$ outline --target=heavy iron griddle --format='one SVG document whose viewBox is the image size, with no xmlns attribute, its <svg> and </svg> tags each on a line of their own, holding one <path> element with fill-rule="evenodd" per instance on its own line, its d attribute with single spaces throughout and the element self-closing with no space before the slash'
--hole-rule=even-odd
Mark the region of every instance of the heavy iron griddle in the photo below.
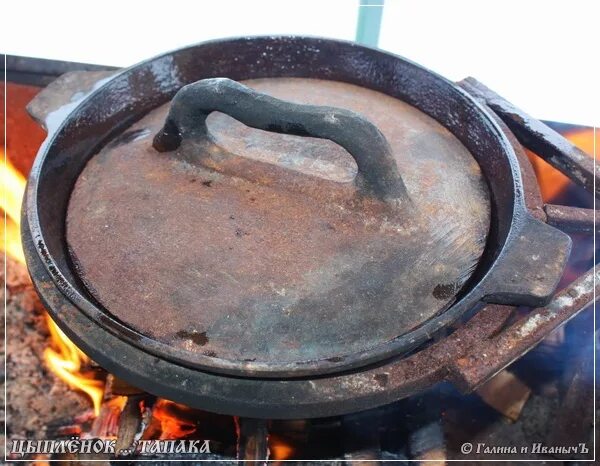
<svg viewBox="0 0 600 466">
<path fill-rule="evenodd" d="M 153 393 L 206 409 L 255 417 L 311 417 L 349 412 L 391 401 L 446 375 L 460 354 L 498 330 L 507 317 L 502 305 L 483 310 L 447 339 L 407 358 L 402 356 L 482 302 L 539 306 L 550 301 L 571 246 L 567 236 L 543 223 L 535 207 L 536 192 L 523 183 L 520 148 L 502 123 L 461 88 L 402 58 L 349 43 L 318 39 L 270 37 L 211 42 L 183 49 L 134 66 L 106 80 L 70 112 L 31 111 L 52 130 L 31 172 L 26 201 L 24 240 L 30 270 L 41 295 L 68 335 L 108 370 Z M 417 355 L 433 367 L 429 371 L 414 365 Z"/>
</svg>

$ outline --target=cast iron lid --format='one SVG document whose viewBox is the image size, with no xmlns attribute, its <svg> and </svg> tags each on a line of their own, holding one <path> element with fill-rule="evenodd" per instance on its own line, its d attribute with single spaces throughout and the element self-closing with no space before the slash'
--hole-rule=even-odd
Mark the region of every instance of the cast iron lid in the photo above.
<svg viewBox="0 0 600 466">
<path fill-rule="evenodd" d="M 171 102 L 153 110 L 105 146 L 87 163 L 72 192 L 67 215 L 67 242 L 77 272 L 91 294 L 109 313 L 128 327 L 164 345 L 181 362 L 208 370 L 244 375 L 276 376 L 328 372 L 345 368 L 376 347 L 413 330 L 450 307 L 473 272 L 483 252 L 490 223 L 490 196 L 479 166 L 467 149 L 442 125 L 414 107 L 388 95 L 348 83 L 308 78 L 265 78 L 236 82 L 223 78 L 206 79 L 182 88 Z"/>
</svg>

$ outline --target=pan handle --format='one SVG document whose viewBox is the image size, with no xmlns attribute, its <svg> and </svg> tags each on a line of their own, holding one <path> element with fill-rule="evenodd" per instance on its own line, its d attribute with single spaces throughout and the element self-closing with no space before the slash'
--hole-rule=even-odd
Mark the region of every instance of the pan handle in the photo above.
<svg viewBox="0 0 600 466">
<path fill-rule="evenodd" d="M 217 111 L 227 114 L 248 126 L 272 132 L 331 140 L 346 149 L 356 161 L 358 168 L 357 182 L 363 189 L 389 204 L 396 205 L 409 204 L 409 198 L 387 140 L 375 125 L 355 112 L 339 108 L 299 104 L 278 99 L 256 91 L 235 81 L 225 78 L 209 78 L 182 87 L 173 98 L 169 112 L 163 127 L 154 137 L 153 146 L 159 152 L 173 151 L 178 148 L 184 138 L 199 138 L 208 136 L 206 120 L 210 112 Z"/>
<path fill-rule="evenodd" d="M 517 216 L 517 220 L 512 232 L 505 246 L 496 260 L 495 266 L 484 279 L 482 284 L 485 291 L 485 301 L 489 303 L 538 307 L 548 304 L 554 293 L 563 274 L 571 249 L 571 241 L 568 235 L 536 219 L 530 213 L 525 212 Z"/>
</svg>

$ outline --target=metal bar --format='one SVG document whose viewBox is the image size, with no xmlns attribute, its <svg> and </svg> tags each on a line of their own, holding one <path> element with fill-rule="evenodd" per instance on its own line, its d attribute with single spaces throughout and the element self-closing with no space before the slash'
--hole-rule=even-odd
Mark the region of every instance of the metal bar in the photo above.
<svg viewBox="0 0 600 466">
<path fill-rule="evenodd" d="M 600 197 L 600 180 L 599 169 L 595 169 L 593 157 L 585 153 L 561 135 L 540 121 L 530 116 L 470 76 L 461 82 L 468 83 L 470 92 L 477 92 L 477 96 L 484 99 L 487 105 L 502 119 L 517 138 L 519 142 L 571 179 L 575 183 L 583 187 L 597 197 Z M 596 180 L 596 186 L 594 189 L 594 180 Z"/>
<path fill-rule="evenodd" d="M 595 210 L 591 209 L 580 208 L 568 206 L 563 206 L 548 204 L 544 206 L 547 217 L 547 222 L 551 225 L 556 227 L 566 232 L 575 233 L 592 233 L 600 228 L 600 216 L 596 219 L 594 219 Z"/>
<path fill-rule="evenodd" d="M 379 39 L 380 30 L 384 4 L 384 0 L 360 0 L 356 36 L 356 42 L 368 46 L 377 47 Z"/>
<path fill-rule="evenodd" d="M 547 221 L 545 212 L 543 209 L 544 204 L 542 198 L 539 185 L 532 165 L 524 149 L 518 141 L 515 135 L 509 129 L 500 117 L 496 115 L 486 104 L 485 98 L 482 97 L 479 89 L 473 86 L 470 82 L 464 80 L 456 83 L 474 97 L 484 108 L 489 109 L 491 116 L 505 134 L 513 147 L 519 163 L 522 178 L 525 197 L 524 198 L 525 203 L 528 210 L 534 217 L 543 222 Z"/>
<path fill-rule="evenodd" d="M 600 266 L 596 266 L 577 279 L 570 285 L 556 294 L 548 306 L 534 310 L 526 316 L 516 322 L 501 333 L 495 338 L 488 340 L 477 346 L 475 351 L 468 356 L 459 358 L 450 369 L 448 377 L 457 387 L 465 392 L 469 392 L 478 387 L 534 347 L 553 330 L 568 321 L 592 302 L 594 298 L 594 289 L 600 294 Z"/>
</svg>

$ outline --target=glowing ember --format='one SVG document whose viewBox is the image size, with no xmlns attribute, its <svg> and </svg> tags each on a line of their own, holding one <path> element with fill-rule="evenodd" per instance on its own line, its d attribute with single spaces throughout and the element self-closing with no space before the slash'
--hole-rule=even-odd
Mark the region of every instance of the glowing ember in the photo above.
<svg viewBox="0 0 600 466">
<path fill-rule="evenodd" d="M 90 431 L 82 434 L 82 437 L 87 438 L 103 438 L 107 439 L 112 438 L 117 439 L 119 428 L 119 420 L 127 400 L 127 396 L 117 396 L 108 400 L 104 400 L 100 408 L 100 411 L 93 423 Z"/>
<path fill-rule="evenodd" d="M 287 460 L 292 456 L 293 452 L 293 448 L 289 445 L 280 439 L 272 435 L 270 435 L 269 449 L 271 453 L 271 460 Z"/>
<path fill-rule="evenodd" d="M 163 399 L 158 399 L 153 408 L 153 415 L 154 419 L 160 422 L 160 435 L 159 439 L 177 439 L 185 437 L 195 432 L 196 428 L 195 422 L 191 419 L 189 413 L 193 414 L 193 410 L 187 406 Z"/>
<path fill-rule="evenodd" d="M 0 179 L 4 188 L 0 202 L 0 207 L 6 214 L 6 222 L 2 222 L 2 233 L 5 240 L 3 246 L 8 255 L 21 263 L 25 262 L 21 243 L 19 226 L 20 222 L 21 205 L 26 183 L 25 179 L 21 173 L 16 170 L 10 161 L 6 160 L 6 163 L 0 164 Z"/>
<path fill-rule="evenodd" d="M 51 318 L 47 314 L 47 322 L 51 337 L 52 345 L 44 350 L 44 359 L 51 371 L 73 388 L 83 391 L 92 399 L 95 415 L 99 414 L 104 391 L 104 383 L 103 381 L 88 377 L 80 373 L 82 365 L 89 363 L 89 358 L 70 341 Z"/>
</svg>

